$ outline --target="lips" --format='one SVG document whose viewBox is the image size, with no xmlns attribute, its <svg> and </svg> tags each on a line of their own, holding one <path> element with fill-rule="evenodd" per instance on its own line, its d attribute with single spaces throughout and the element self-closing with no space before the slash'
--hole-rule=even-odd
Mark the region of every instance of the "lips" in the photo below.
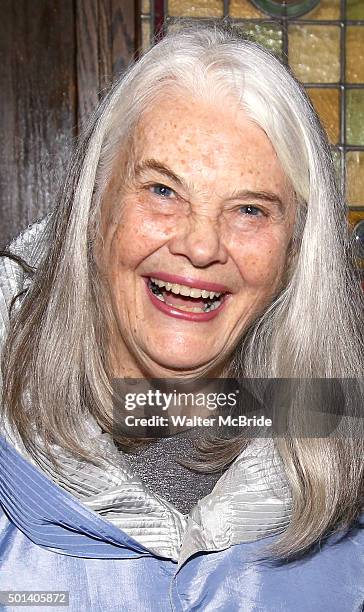
<svg viewBox="0 0 364 612">
<path fill-rule="evenodd" d="M 225 286 L 217 283 L 210 283 L 180 276 L 163 273 L 153 273 L 150 277 L 144 277 L 148 296 L 154 306 L 160 311 L 169 316 L 180 319 L 197 322 L 206 322 L 218 316 L 224 307 L 228 296 L 228 292 Z"/>
</svg>

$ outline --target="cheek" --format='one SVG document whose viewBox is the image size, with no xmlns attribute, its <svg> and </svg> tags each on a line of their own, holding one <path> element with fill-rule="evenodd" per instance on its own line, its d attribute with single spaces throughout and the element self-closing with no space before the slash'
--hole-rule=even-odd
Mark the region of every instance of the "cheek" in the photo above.
<svg viewBox="0 0 364 612">
<path fill-rule="evenodd" d="M 269 290 L 276 284 L 278 284 L 284 270 L 286 257 L 287 241 L 281 236 L 266 235 L 262 234 L 252 239 L 248 239 L 242 244 L 234 244 L 235 261 L 244 283 L 252 287 L 259 288 L 265 288 Z"/>
<path fill-rule="evenodd" d="M 125 202 L 120 213 L 117 223 L 110 241 L 110 262 L 112 267 L 135 268 L 145 259 L 161 247 L 170 238 L 173 233 L 175 225 L 175 221 L 170 217 L 150 213 L 137 198 L 130 202 Z"/>
</svg>

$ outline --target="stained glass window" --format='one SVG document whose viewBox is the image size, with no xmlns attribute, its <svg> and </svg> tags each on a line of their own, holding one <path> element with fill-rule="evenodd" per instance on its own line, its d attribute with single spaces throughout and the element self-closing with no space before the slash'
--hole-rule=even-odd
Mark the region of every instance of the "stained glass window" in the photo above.
<svg viewBox="0 0 364 612">
<path fill-rule="evenodd" d="M 272 50 L 291 66 L 297 77 L 303 82 L 327 132 L 337 164 L 339 177 L 346 195 L 349 211 L 349 219 L 364 218 L 364 0 L 141 0 L 141 46 L 143 50 L 149 47 L 155 34 L 178 26 L 183 18 L 196 19 L 228 17 L 245 35 Z"/>
</svg>

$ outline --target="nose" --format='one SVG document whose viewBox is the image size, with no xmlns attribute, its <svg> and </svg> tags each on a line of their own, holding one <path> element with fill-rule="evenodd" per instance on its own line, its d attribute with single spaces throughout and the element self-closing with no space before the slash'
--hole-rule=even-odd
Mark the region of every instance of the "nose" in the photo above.
<svg viewBox="0 0 364 612">
<path fill-rule="evenodd" d="M 214 263 L 226 263 L 228 256 L 227 251 L 223 243 L 219 220 L 206 215 L 190 214 L 186 219 L 180 221 L 176 233 L 169 243 L 169 249 L 172 254 L 177 255 L 182 255 L 188 258 L 195 267 L 205 267 Z"/>
</svg>

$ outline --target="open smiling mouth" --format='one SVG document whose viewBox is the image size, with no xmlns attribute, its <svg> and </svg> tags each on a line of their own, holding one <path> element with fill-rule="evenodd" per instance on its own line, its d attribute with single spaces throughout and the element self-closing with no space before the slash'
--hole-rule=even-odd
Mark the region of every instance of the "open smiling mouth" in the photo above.
<svg viewBox="0 0 364 612">
<path fill-rule="evenodd" d="M 223 299 L 224 294 L 214 291 L 207 291 L 184 285 L 179 285 L 176 283 L 170 283 L 154 278 L 149 278 L 149 287 L 156 297 L 170 306 L 186 312 L 209 312 L 219 307 Z"/>
<path fill-rule="evenodd" d="M 172 308 L 188 313 L 202 314 L 212 312 L 218 309 L 223 303 L 226 293 L 213 291 L 204 290 L 180 284 L 167 282 L 156 278 L 149 278 L 148 284 L 149 289 L 155 297 L 161 302 Z"/>
</svg>

